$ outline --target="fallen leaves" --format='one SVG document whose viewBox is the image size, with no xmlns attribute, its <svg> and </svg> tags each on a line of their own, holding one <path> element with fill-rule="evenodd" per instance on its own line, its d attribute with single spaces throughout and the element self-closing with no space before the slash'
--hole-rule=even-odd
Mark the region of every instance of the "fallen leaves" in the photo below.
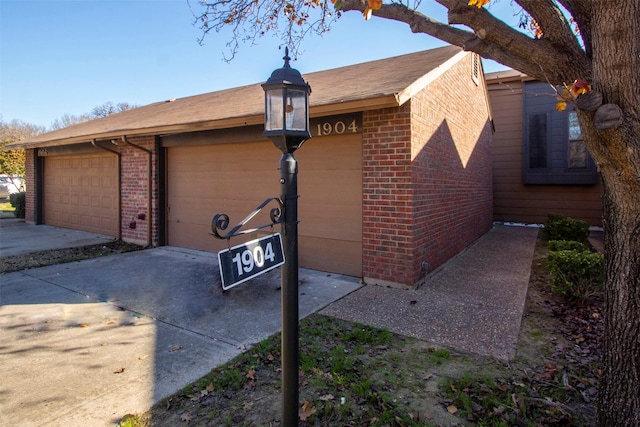
<svg viewBox="0 0 640 427">
<path fill-rule="evenodd" d="M 182 349 L 183 347 L 180 345 L 174 345 L 169 348 L 169 352 L 174 352 Z"/>
<path fill-rule="evenodd" d="M 122 367 L 117 369 L 112 373 L 117 374 L 124 373 L 125 369 L 126 368 Z"/>
<path fill-rule="evenodd" d="M 316 409 L 313 404 L 308 401 L 305 399 L 303 399 L 303 403 L 301 408 L 299 412 L 299 419 L 302 421 L 307 421 L 307 419 L 311 416 L 316 413 Z"/>
</svg>

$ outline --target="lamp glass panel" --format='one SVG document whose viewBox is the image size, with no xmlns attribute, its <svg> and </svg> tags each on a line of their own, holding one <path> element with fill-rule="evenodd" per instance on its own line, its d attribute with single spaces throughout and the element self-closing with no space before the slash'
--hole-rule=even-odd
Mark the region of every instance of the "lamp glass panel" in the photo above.
<svg viewBox="0 0 640 427">
<path fill-rule="evenodd" d="M 307 94 L 305 90 L 291 89 L 286 89 L 286 104 L 285 108 L 286 114 L 286 130 L 303 131 L 307 130 L 308 123 L 307 118 L 308 117 L 306 104 Z"/>
<path fill-rule="evenodd" d="M 282 91 L 281 87 L 276 89 L 270 89 L 266 91 L 265 131 L 268 131 L 284 129 L 283 116 L 283 106 Z"/>
</svg>

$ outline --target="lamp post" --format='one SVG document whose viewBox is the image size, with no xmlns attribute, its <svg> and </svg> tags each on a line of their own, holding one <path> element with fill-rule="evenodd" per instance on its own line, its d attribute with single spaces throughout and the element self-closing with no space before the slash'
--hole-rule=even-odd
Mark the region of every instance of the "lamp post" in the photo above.
<svg viewBox="0 0 640 427">
<path fill-rule="evenodd" d="M 309 130 L 309 106 L 308 99 L 311 89 L 298 71 L 290 67 L 288 49 L 286 47 L 283 67 L 273 71 L 270 77 L 262 86 L 265 92 L 265 128 L 263 135 L 271 139 L 276 147 L 283 152 L 279 165 L 281 192 L 281 199 L 284 209 L 284 220 L 282 224 L 283 244 L 285 262 L 282 268 L 281 285 L 282 334 L 281 349 L 282 379 L 282 425 L 286 427 L 298 426 L 298 385 L 299 353 L 298 344 L 299 332 L 298 279 L 298 218 L 297 201 L 298 197 L 297 182 L 298 164 L 293 153 L 311 136 Z"/>
</svg>

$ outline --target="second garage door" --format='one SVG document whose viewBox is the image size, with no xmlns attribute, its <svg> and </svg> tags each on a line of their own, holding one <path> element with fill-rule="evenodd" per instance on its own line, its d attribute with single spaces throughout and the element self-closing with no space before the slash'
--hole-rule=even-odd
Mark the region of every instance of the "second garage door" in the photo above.
<svg viewBox="0 0 640 427">
<path fill-rule="evenodd" d="M 45 157 L 44 164 L 43 222 L 46 224 L 118 237 L 119 233 L 118 176 L 118 163 L 116 155 L 107 153 L 99 153 Z"/>
<path fill-rule="evenodd" d="M 280 196 L 278 163 L 280 154 L 270 141 L 253 143 L 174 147 L 167 148 L 167 241 L 170 245 L 217 252 L 227 246 L 227 242 L 218 240 L 211 236 L 211 219 L 218 211 L 230 215 L 230 227 L 238 223 L 266 198 Z M 299 226 L 300 266 L 309 268 L 356 276 L 362 276 L 362 222 L 361 139 L 359 135 L 314 138 L 308 141 L 295 154 L 299 164 L 298 186 L 299 194 Z M 244 239 L 239 237 L 231 240 L 231 246 L 257 236 L 253 235 Z M 256 219 L 255 225 L 268 222 L 268 213 Z M 275 231 L 281 231 L 277 225 Z"/>
</svg>

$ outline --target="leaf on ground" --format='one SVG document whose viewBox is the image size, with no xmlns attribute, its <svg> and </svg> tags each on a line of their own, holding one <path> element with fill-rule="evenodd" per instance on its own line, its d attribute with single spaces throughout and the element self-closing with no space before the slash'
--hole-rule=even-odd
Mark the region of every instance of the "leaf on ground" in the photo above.
<svg viewBox="0 0 640 427">
<path fill-rule="evenodd" d="M 181 345 L 175 345 L 171 347 L 170 347 L 169 351 L 172 352 L 178 351 L 179 350 L 183 348 Z"/>
<path fill-rule="evenodd" d="M 320 395 L 319 400 L 323 401 L 327 401 L 334 400 L 334 396 L 331 394 L 327 394 L 322 396 L 321 397 Z"/>
<path fill-rule="evenodd" d="M 237 346 L 237 350 L 238 349 L 242 351 L 246 350 L 246 346 L 244 344 L 240 344 Z"/>
<path fill-rule="evenodd" d="M 193 418 L 190 412 L 186 412 L 182 414 L 180 418 L 181 420 L 188 423 L 188 422 L 192 421 Z"/>
<path fill-rule="evenodd" d="M 126 368 L 122 367 L 117 369 L 114 372 L 114 374 L 119 374 L 124 372 Z"/>
<path fill-rule="evenodd" d="M 304 399 L 303 402 L 302 408 L 299 412 L 299 418 L 301 421 L 305 421 L 311 416 L 316 413 L 316 409 L 313 405 L 313 404 Z"/>
<path fill-rule="evenodd" d="M 458 412 L 458 408 L 454 405 L 450 405 L 447 407 L 447 411 L 451 414 L 456 414 Z"/>
<path fill-rule="evenodd" d="M 255 380 L 256 378 L 255 376 L 256 372 L 254 368 L 252 368 L 245 374 L 246 378 L 251 380 Z"/>
<path fill-rule="evenodd" d="M 142 355 L 138 357 L 138 360 L 144 360 L 148 358 L 148 354 L 144 354 L 146 355 Z"/>
<path fill-rule="evenodd" d="M 207 385 L 206 390 L 206 391 L 210 393 L 211 392 L 213 392 L 215 388 L 215 385 L 212 383 L 211 383 Z"/>
<path fill-rule="evenodd" d="M 82 323 L 78 325 L 79 327 L 83 328 L 87 328 L 88 326 L 88 324 L 84 323 Z"/>
</svg>

